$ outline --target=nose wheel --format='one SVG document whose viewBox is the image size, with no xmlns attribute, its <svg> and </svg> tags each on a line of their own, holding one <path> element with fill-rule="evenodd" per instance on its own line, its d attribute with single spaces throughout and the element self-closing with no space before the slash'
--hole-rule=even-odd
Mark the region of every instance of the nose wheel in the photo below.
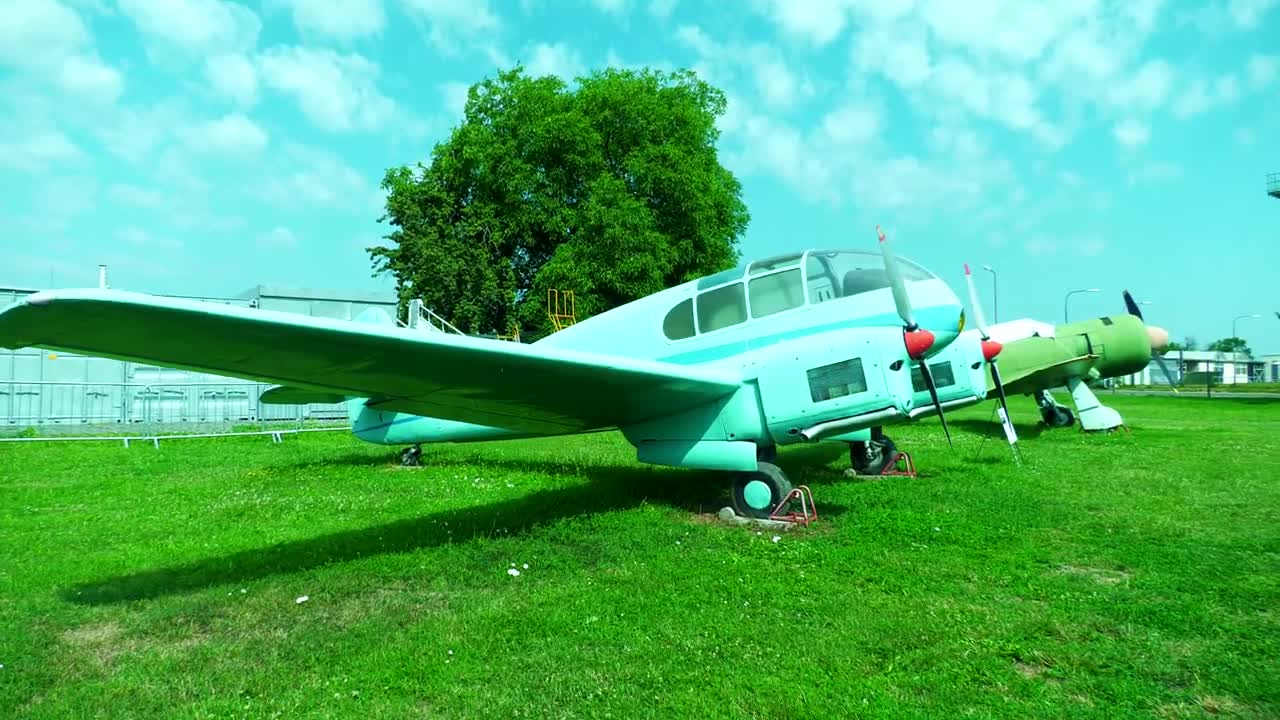
<svg viewBox="0 0 1280 720">
<path fill-rule="evenodd" d="M 420 445 L 415 445 L 403 450 L 400 455 L 400 462 L 402 466 L 411 467 L 417 467 L 421 465 L 422 450 Z"/>
</svg>

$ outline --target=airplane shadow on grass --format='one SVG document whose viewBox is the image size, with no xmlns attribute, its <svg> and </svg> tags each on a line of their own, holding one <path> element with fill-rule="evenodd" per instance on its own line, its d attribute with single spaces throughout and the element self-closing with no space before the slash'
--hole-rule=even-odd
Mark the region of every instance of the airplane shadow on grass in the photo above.
<svg viewBox="0 0 1280 720">
<path fill-rule="evenodd" d="M 649 502 L 688 512 L 715 512 L 726 504 L 727 473 L 617 464 L 583 465 L 552 459 L 512 460 L 487 461 L 489 466 L 586 476 L 590 482 L 565 488 L 540 491 L 509 500 L 439 512 L 360 529 L 342 531 L 209 558 L 185 564 L 132 573 L 76 585 L 59 591 L 63 600 L 84 605 L 103 605 L 151 599 L 375 556 L 402 553 L 454 543 L 465 543 L 469 537 L 493 535 L 495 528 L 505 528 L 504 537 L 519 535 L 562 519 L 636 507 Z M 837 481 L 842 473 L 824 466 L 846 451 L 843 445 L 824 443 L 780 453 L 779 463 L 798 482 L 816 486 Z M 382 466 L 396 462 L 386 456 L 353 455 L 328 461 L 357 465 Z M 821 507 L 823 517 L 839 516 L 846 508 L 825 502 Z M 470 465 L 464 458 L 442 458 L 434 465 Z"/>
</svg>

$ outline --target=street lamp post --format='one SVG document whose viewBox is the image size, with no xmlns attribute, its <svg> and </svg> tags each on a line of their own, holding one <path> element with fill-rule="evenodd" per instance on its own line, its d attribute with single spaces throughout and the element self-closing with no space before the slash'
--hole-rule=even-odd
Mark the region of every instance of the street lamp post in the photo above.
<svg viewBox="0 0 1280 720">
<path fill-rule="evenodd" d="M 992 301 L 993 311 L 993 322 L 998 323 L 998 308 L 997 285 L 997 278 L 996 271 L 989 265 L 982 265 L 983 269 L 991 273 L 993 277 L 993 297 Z M 1280 313 L 1276 313 L 1278 317 L 1280 317 Z"/>
<path fill-rule="evenodd" d="M 1261 315 L 1257 313 L 1236 316 L 1233 320 L 1232 333 L 1231 338 L 1234 339 L 1237 337 L 1236 330 L 1237 321 L 1240 319 L 1257 318 L 1261 317 Z"/>
<path fill-rule="evenodd" d="M 1068 311 L 1069 298 L 1073 295 L 1079 293 L 1095 293 L 1100 292 L 1100 289 L 1094 288 L 1088 289 L 1078 289 L 1067 292 L 1064 298 L 1064 323 L 1069 322 Z"/>
</svg>

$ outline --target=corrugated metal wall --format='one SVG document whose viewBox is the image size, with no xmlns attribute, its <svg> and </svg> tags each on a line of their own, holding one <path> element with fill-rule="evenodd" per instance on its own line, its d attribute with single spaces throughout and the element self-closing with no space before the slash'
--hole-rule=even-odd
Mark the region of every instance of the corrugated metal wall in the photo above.
<svg viewBox="0 0 1280 720">
<path fill-rule="evenodd" d="M 0 426 L 19 427 L 38 425 L 138 423 L 219 423 L 337 419 L 345 417 L 345 409 L 339 404 L 287 406 L 261 404 L 258 398 L 270 385 L 207 374 L 27 348 L 14 351 L 0 349 Z M 270 287 L 259 287 L 239 298 L 206 298 L 212 302 L 296 312 L 308 315 L 350 319 L 368 307 L 380 307 L 395 315 L 394 295 L 358 294 L 356 299 L 332 299 L 312 290 L 291 293 L 302 297 L 272 295 Z M 33 291 L 17 289 L 0 289 L 0 308 L 10 305 Z"/>
</svg>

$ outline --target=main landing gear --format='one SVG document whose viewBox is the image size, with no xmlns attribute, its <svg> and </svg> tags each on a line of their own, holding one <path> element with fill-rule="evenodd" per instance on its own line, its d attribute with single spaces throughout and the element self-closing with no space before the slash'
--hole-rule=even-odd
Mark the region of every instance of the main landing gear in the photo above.
<svg viewBox="0 0 1280 720">
<path fill-rule="evenodd" d="M 1039 408 L 1042 420 L 1047 425 L 1052 428 L 1070 427 L 1075 421 L 1075 417 L 1071 409 L 1056 402 L 1050 393 L 1042 390 L 1033 395 Z"/>
<path fill-rule="evenodd" d="M 849 447 L 850 468 L 845 474 L 853 476 L 882 475 L 902 475 L 915 476 L 914 464 L 908 454 L 899 450 L 893 440 L 884 434 L 881 426 L 871 428 L 871 441 L 852 441 L 848 443 Z"/>
<path fill-rule="evenodd" d="M 402 466 L 411 467 L 417 467 L 421 465 L 421 460 L 422 452 L 421 445 L 415 445 L 403 450 L 400 455 L 400 462 Z"/>
</svg>

